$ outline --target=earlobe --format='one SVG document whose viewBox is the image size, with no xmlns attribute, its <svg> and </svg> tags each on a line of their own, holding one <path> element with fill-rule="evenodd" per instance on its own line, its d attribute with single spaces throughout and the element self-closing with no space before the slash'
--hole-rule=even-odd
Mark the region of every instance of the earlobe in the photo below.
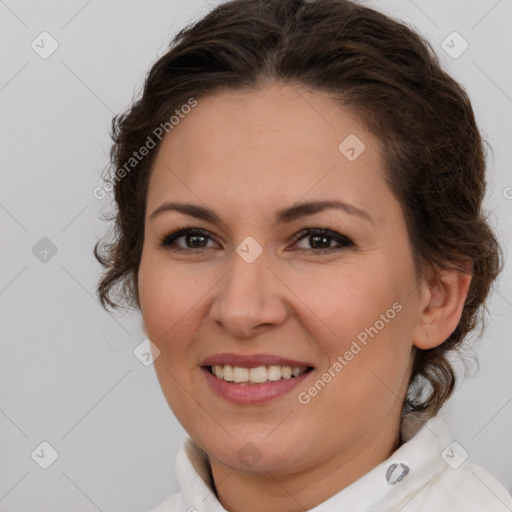
<svg viewBox="0 0 512 512">
<path fill-rule="evenodd" d="M 439 346 L 451 335 L 456 328 L 460 320 L 471 282 L 472 276 L 470 272 L 473 266 L 465 265 L 464 270 L 455 270 L 437 269 L 432 277 L 424 283 L 425 300 L 423 302 L 418 324 L 415 331 L 413 344 L 418 348 L 424 350 Z"/>
</svg>

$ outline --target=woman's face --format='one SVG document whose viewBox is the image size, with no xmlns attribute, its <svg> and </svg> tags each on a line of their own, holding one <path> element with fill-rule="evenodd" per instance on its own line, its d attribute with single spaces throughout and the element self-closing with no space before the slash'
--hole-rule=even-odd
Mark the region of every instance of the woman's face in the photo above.
<svg viewBox="0 0 512 512">
<path fill-rule="evenodd" d="M 144 245 L 139 272 L 139 297 L 146 333 L 161 352 L 154 365 L 165 397 L 181 424 L 215 462 L 240 471 L 272 471 L 276 474 L 299 471 L 343 456 L 343 460 L 377 452 L 384 439 L 397 440 L 401 408 L 411 368 L 411 348 L 418 333 L 423 287 L 417 284 L 405 221 L 399 203 L 386 184 L 378 139 L 365 129 L 359 119 L 327 97 L 279 84 L 248 92 L 223 91 L 203 99 L 164 137 L 154 164 L 148 190 Z M 222 379 L 211 374 L 208 368 L 215 361 L 223 371 Z M 291 379 L 288 367 L 313 368 Z M 167 235 L 186 227 L 197 230 L 173 239 Z M 176 203 L 172 206 L 150 217 L 163 203 Z M 323 202 L 338 203 L 338 207 L 322 207 Z M 244 384 L 249 377 L 264 384 Z"/>
</svg>

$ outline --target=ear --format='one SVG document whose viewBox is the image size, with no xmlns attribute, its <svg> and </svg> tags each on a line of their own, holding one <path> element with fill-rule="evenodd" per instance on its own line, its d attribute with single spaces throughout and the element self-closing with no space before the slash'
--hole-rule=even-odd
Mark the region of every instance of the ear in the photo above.
<svg viewBox="0 0 512 512">
<path fill-rule="evenodd" d="M 424 278 L 421 288 L 421 306 L 420 317 L 413 336 L 413 343 L 417 348 L 425 350 L 439 346 L 451 335 L 456 328 L 460 320 L 472 277 L 472 262 L 462 264 L 464 271 L 458 270 L 447 270 L 432 266 L 430 275 Z"/>
</svg>

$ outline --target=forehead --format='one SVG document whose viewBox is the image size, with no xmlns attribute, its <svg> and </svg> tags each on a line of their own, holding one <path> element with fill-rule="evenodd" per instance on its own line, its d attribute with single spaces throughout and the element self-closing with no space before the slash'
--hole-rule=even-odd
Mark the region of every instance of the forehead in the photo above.
<svg viewBox="0 0 512 512">
<path fill-rule="evenodd" d="M 254 90 L 235 91 L 224 90 L 205 97 L 164 137 L 154 163 L 148 191 L 148 211 L 170 197 L 193 200 L 214 198 L 221 203 L 243 202 L 246 208 L 257 208 L 274 201 L 297 201 L 307 194 L 309 199 L 328 193 L 332 196 L 343 195 L 344 200 L 361 201 L 369 204 L 376 201 L 375 195 L 383 197 L 384 180 L 380 141 L 366 129 L 355 113 L 323 94 L 283 84 L 277 84 Z M 258 198 L 267 200 L 256 205 Z"/>
</svg>

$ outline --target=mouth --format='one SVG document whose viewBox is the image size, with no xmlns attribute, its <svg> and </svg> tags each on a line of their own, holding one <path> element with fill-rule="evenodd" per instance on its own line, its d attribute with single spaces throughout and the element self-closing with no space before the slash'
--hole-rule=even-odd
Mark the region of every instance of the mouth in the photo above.
<svg viewBox="0 0 512 512">
<path fill-rule="evenodd" d="M 313 370 L 313 366 L 291 366 L 269 365 L 264 365 L 253 367 L 249 367 L 235 366 L 227 364 L 216 364 L 202 367 L 219 380 L 233 384 L 254 386 L 278 381 L 294 379 Z"/>
<path fill-rule="evenodd" d="M 251 405 L 262 404 L 271 400 L 288 395 L 299 386 L 305 385 L 305 381 L 309 379 L 315 368 L 311 363 L 271 354 L 250 354 L 230 353 L 226 352 L 208 356 L 200 363 L 200 367 L 211 390 L 218 396 L 230 402 L 240 405 Z"/>
</svg>

